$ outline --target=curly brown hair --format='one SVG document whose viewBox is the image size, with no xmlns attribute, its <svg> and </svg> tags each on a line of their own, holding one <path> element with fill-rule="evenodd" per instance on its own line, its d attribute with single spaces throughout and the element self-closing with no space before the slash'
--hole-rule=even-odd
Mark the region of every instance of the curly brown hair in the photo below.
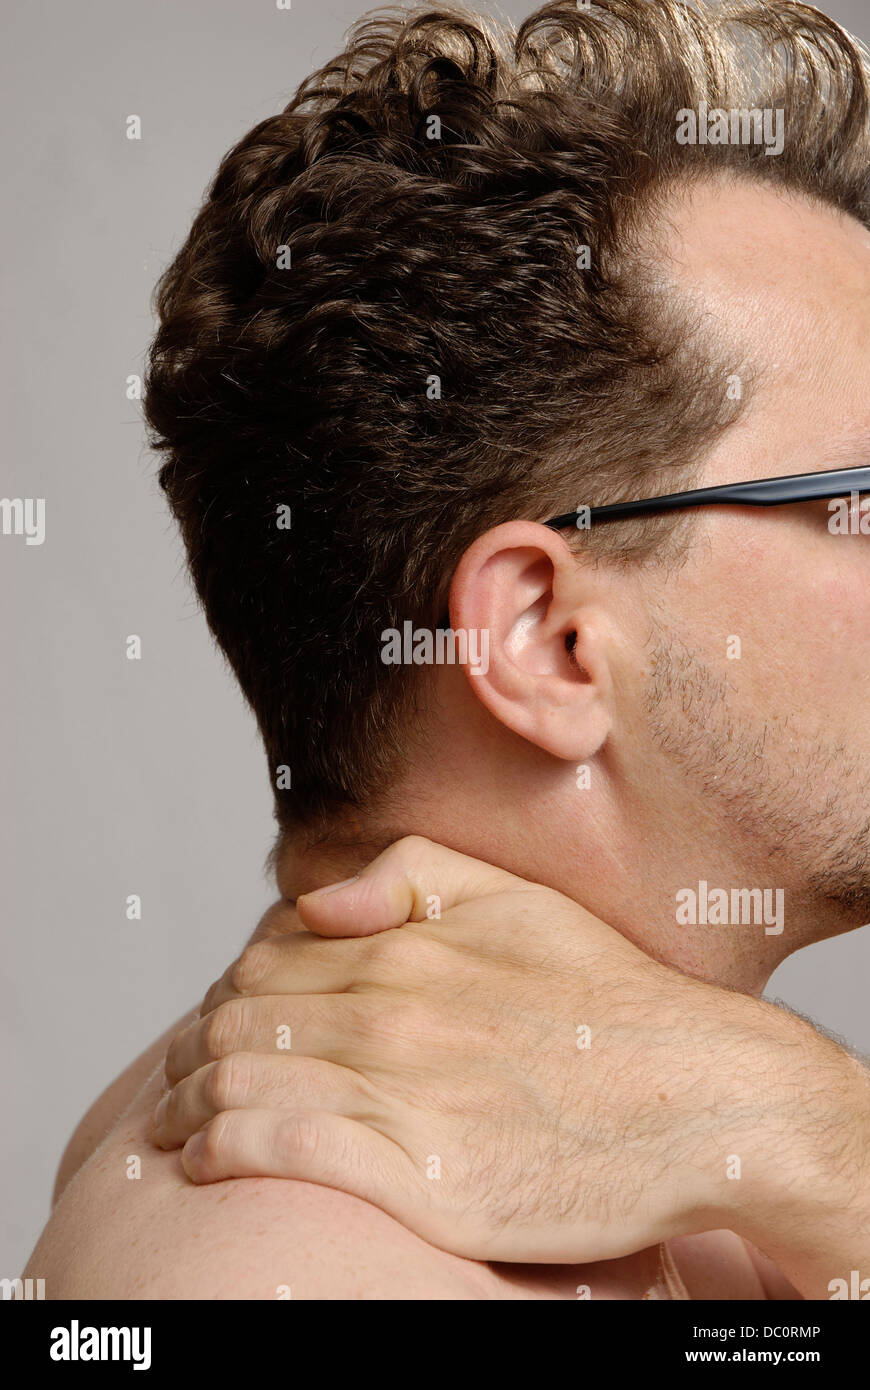
<svg viewBox="0 0 870 1390">
<path fill-rule="evenodd" d="M 258 719 L 272 773 L 289 766 L 292 787 L 275 791 L 281 829 L 321 828 L 339 809 L 377 802 L 401 764 L 405 730 L 423 675 L 381 663 L 382 629 L 436 623 L 453 570 L 467 544 L 493 524 L 685 485 L 705 451 L 736 413 L 723 385 L 734 350 L 694 320 L 675 292 L 659 292 L 645 246 L 655 204 L 677 182 L 723 173 L 762 179 L 817 197 L 870 225 L 867 61 L 861 47 L 823 14 L 789 0 L 694 6 L 679 0 L 598 0 L 590 8 L 548 3 L 514 30 L 459 7 L 376 12 L 353 28 L 344 52 L 303 83 L 287 108 L 257 125 L 224 157 L 184 245 L 157 285 L 159 327 L 149 356 L 145 407 L 154 445 L 165 454 L 159 478 L 180 524 L 204 612 Z M 784 109 L 785 148 L 773 159 L 757 144 L 690 145 L 675 140 L 677 111 L 712 106 Z M 602 527 L 597 542 L 627 562 L 667 554 L 674 522 L 655 520 Z"/>
</svg>

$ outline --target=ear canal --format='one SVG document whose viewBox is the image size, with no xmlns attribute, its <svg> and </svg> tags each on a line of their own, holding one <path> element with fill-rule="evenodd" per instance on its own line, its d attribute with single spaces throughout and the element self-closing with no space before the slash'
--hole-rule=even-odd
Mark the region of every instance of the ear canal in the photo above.
<svg viewBox="0 0 870 1390">
<path fill-rule="evenodd" d="M 565 648 L 572 664 L 584 680 L 588 682 L 591 680 L 589 673 L 579 662 L 576 655 L 576 650 L 578 635 L 576 630 L 565 635 Z"/>
</svg>

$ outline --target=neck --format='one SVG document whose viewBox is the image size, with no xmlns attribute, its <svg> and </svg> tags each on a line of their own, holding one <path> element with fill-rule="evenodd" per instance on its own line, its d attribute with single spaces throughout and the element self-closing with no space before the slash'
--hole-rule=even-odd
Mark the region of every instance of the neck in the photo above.
<svg viewBox="0 0 870 1390">
<path fill-rule="evenodd" d="M 349 840 L 326 842 L 313 846 L 302 846 L 289 843 L 279 848 L 276 857 L 276 882 L 282 897 L 287 903 L 294 904 L 297 897 L 341 881 L 359 872 L 404 832 L 398 831 L 384 838 Z"/>
<path fill-rule="evenodd" d="M 530 881 L 543 882 L 608 923 L 647 954 L 687 974 L 745 993 L 760 996 L 780 957 L 776 951 L 778 937 L 765 935 L 763 925 L 749 928 L 703 924 L 702 914 L 710 915 L 710 898 L 697 904 L 699 924 L 678 929 L 656 921 L 655 903 L 661 896 L 650 889 L 650 879 L 643 871 L 626 877 L 625 866 L 606 856 L 583 856 L 582 889 L 578 889 L 575 857 L 571 874 L 563 880 L 561 872 L 539 860 L 533 845 L 530 857 L 525 847 L 480 842 L 478 834 L 466 838 L 451 832 L 446 823 L 424 829 L 419 827 L 349 833 L 313 844 L 288 841 L 279 850 L 275 859 L 277 884 L 284 902 L 292 905 L 298 896 L 343 880 L 361 871 L 387 846 L 408 833 L 424 833 L 458 851 L 497 865 Z M 711 876 L 709 884 L 710 895 L 718 885 Z M 733 880 L 724 874 L 722 882 L 728 884 Z M 680 882 L 689 882 L 683 871 Z"/>
</svg>

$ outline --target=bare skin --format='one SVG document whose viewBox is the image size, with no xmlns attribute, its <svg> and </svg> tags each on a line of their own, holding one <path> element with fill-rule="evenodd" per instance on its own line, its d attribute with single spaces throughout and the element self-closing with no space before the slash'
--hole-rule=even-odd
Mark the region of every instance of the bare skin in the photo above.
<svg viewBox="0 0 870 1390">
<path fill-rule="evenodd" d="M 486 1263 L 458 1258 L 432 1246 L 372 1204 L 330 1187 L 284 1179 L 237 1179 L 206 1187 L 190 1184 L 178 1153 L 156 1150 L 150 1141 L 153 1111 L 164 1089 L 163 1062 L 171 1038 L 196 1016 L 196 1010 L 160 1037 L 95 1103 L 72 1138 L 60 1166 L 54 1215 L 29 1261 L 24 1277 L 48 1277 L 47 1296 L 52 1299 L 277 1298 L 288 1285 L 294 1299 L 411 1299 L 428 1300 L 577 1299 L 579 1287 L 597 1299 L 667 1298 L 657 1247 L 623 1259 L 587 1265 L 542 1266 Z M 696 1298 L 794 1298 L 799 1296 L 765 1257 L 729 1232 L 679 1239 L 670 1244 L 689 1292 Z M 142 1157 L 142 1179 L 127 1178 L 129 1155 Z"/>
<path fill-rule="evenodd" d="M 587 566 L 555 534 L 524 520 L 495 528 L 469 547 L 452 584 L 453 624 L 492 632 L 489 675 L 475 681 L 454 667 L 437 670 L 437 702 L 430 729 L 439 756 L 421 746 L 396 794 L 403 834 L 421 834 L 559 891 L 614 927 L 654 958 L 703 979 L 757 996 L 781 959 L 814 940 L 860 926 L 870 915 L 866 789 L 870 767 L 870 730 L 854 714 L 867 690 L 869 549 L 863 537 L 831 537 L 824 503 L 782 515 L 713 510 L 700 519 L 678 576 Z M 358 1197 L 293 1180 L 247 1179 L 194 1188 L 186 1181 L 177 1155 L 148 1148 L 148 1125 L 161 1085 L 134 1074 L 131 1107 L 65 1190 L 27 1269 L 56 1297 L 269 1297 L 289 1283 L 295 1297 L 571 1297 L 586 1282 L 597 1297 L 642 1298 L 656 1280 L 650 1251 L 589 1267 L 496 1268 L 442 1253 Z M 762 366 L 766 377 L 743 421 L 726 433 L 704 464 L 701 485 L 870 462 L 870 235 L 850 218 L 764 186 L 710 184 L 675 197 L 659 243 L 662 264 L 735 343 Z M 674 923 L 674 888 L 699 881 L 781 885 L 790 906 L 786 932 L 686 931 Z M 288 898 L 353 872 L 372 856 L 362 851 L 324 863 L 298 858 L 282 868 L 281 889 Z M 716 1283 L 722 1298 L 748 1270 L 746 1248 L 732 1237 Z M 592 766 L 591 791 L 578 796 L 573 772 L 580 762 Z M 743 640 L 743 661 L 726 662 L 726 640 L 734 632 Z M 143 1159 L 142 1180 L 125 1177 L 130 1152 Z M 578 638 L 570 661 L 564 638 L 572 631 Z M 121 1086 L 108 1109 L 127 1098 Z"/>
</svg>

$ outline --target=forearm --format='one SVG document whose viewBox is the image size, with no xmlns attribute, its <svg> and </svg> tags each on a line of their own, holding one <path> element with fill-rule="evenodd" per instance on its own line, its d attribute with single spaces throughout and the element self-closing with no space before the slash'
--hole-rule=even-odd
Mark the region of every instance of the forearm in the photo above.
<svg viewBox="0 0 870 1390">
<path fill-rule="evenodd" d="M 838 1227 L 832 1227 L 825 1217 L 811 1207 L 795 1214 L 799 1223 L 780 1237 L 772 1233 L 767 1237 L 766 1252 L 804 1298 L 825 1300 L 833 1298 L 852 1299 L 859 1298 L 870 1299 L 870 1204 L 865 1194 L 859 1211 L 856 1205 L 840 1213 Z"/>
<path fill-rule="evenodd" d="M 807 1299 L 870 1297 L 870 1073 L 861 1062 L 799 1020 L 790 1018 L 770 1062 L 777 1070 L 770 1092 L 769 1123 L 750 1162 L 757 1160 L 763 1176 L 757 1183 L 752 1175 L 747 1186 L 748 1201 L 740 1209 L 735 1229 L 765 1252 Z"/>
</svg>

